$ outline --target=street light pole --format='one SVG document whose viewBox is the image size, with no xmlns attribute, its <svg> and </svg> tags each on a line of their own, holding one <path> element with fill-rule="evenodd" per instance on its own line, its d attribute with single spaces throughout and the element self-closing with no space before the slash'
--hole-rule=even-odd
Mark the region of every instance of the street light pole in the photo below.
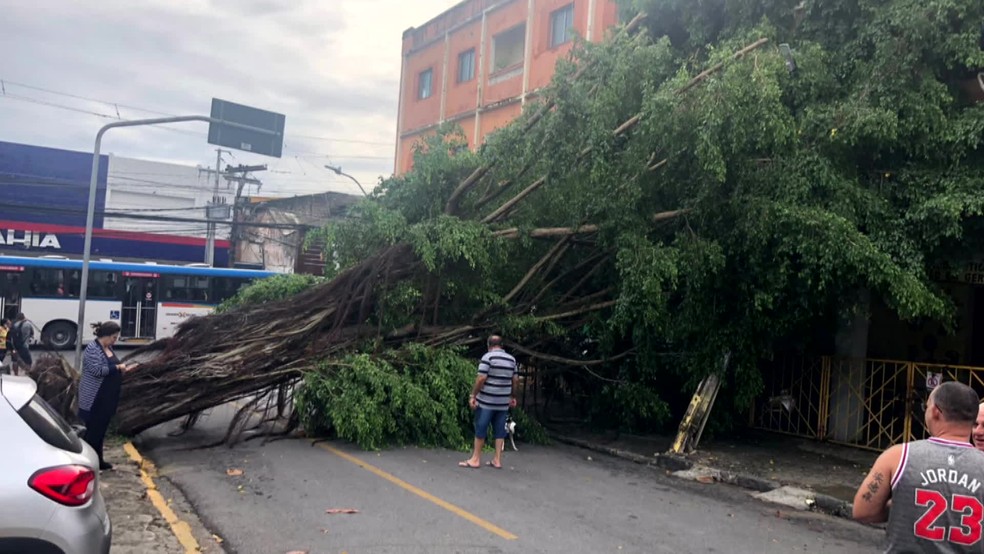
<svg viewBox="0 0 984 554">
<path fill-rule="evenodd" d="M 139 120 L 112 122 L 100 128 L 96 135 L 93 153 L 93 160 L 90 181 L 83 254 L 83 261 L 80 286 L 75 359 L 77 371 L 82 371 L 82 342 L 84 330 L 87 293 L 96 197 L 100 159 L 100 153 L 102 137 L 109 130 L 114 128 L 143 126 L 195 121 L 224 124 L 222 125 L 268 134 L 272 134 L 269 130 L 236 123 L 206 116 L 193 115 Z"/>
<path fill-rule="evenodd" d="M 325 165 L 324 167 L 329 170 L 333 171 L 336 175 L 344 176 L 350 179 L 357 185 L 364 196 L 368 197 L 368 195 L 363 187 L 359 181 L 352 176 L 348 174 L 343 172 L 339 166 Z"/>
</svg>

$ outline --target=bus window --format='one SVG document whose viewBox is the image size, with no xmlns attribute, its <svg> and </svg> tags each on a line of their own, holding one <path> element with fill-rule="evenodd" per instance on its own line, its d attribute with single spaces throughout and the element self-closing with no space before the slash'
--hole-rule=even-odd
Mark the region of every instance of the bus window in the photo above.
<svg viewBox="0 0 984 554">
<path fill-rule="evenodd" d="M 119 299 L 119 293 L 117 290 L 117 284 L 119 280 L 119 274 L 116 272 L 102 271 L 91 271 L 88 286 L 88 297 L 94 299 Z"/>
<path fill-rule="evenodd" d="M 65 271 L 60 269 L 44 268 L 33 268 L 30 284 L 30 291 L 32 295 L 39 296 L 66 296 L 65 282 Z"/>
<path fill-rule="evenodd" d="M 194 300 L 201 302 L 209 302 L 209 278 L 202 276 L 195 276 L 190 278 L 191 283 L 191 295 Z"/>
<path fill-rule="evenodd" d="M 165 300 L 179 301 L 210 302 L 209 289 L 209 278 L 204 276 L 163 276 L 163 288 Z"/>
<path fill-rule="evenodd" d="M 0 271 L 0 298 L 3 304 L 2 317 L 13 319 L 20 310 L 21 288 L 22 281 L 20 273 L 4 271 Z M 22 271 L 23 267 L 18 270 Z"/>
<path fill-rule="evenodd" d="M 215 303 L 220 303 L 233 296 L 244 286 L 248 283 L 248 279 L 229 277 L 213 278 L 213 295 Z"/>
</svg>

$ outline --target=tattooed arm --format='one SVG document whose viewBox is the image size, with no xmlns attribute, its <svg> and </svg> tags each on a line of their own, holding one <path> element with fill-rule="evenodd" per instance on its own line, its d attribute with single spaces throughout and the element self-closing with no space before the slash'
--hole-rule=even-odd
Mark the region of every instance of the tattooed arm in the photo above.
<svg viewBox="0 0 984 554">
<path fill-rule="evenodd" d="M 859 488 L 855 496 L 853 506 L 853 519 L 866 523 L 877 523 L 887 521 L 891 496 L 891 482 L 901 457 L 902 447 L 898 445 L 891 448 L 880 455 Z"/>
</svg>

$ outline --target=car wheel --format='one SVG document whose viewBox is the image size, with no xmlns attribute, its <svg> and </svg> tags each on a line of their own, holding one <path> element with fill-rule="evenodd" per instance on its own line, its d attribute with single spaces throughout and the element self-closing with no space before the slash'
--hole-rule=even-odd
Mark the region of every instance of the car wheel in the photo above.
<svg viewBox="0 0 984 554">
<path fill-rule="evenodd" d="M 48 346 L 55 349 L 66 349 L 74 346 L 76 338 L 76 329 L 75 325 L 65 322 L 56 322 L 48 325 L 42 332 L 41 338 L 43 343 Z"/>
</svg>

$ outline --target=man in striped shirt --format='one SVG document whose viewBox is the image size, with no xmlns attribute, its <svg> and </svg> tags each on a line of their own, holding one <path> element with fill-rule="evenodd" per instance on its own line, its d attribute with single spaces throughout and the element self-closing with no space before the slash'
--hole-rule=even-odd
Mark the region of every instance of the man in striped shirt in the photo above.
<svg viewBox="0 0 984 554">
<path fill-rule="evenodd" d="M 475 429 L 474 448 L 471 458 L 458 464 L 462 467 L 477 468 L 481 466 L 481 451 L 485 444 L 488 427 L 492 424 L 495 441 L 495 456 L 487 465 L 501 470 L 501 456 L 507 435 L 506 422 L 509 407 L 515 407 L 516 403 L 513 392 L 516 388 L 516 359 L 502 348 L 502 337 L 493 334 L 487 341 L 488 351 L 482 358 L 479 364 L 477 378 L 469 399 L 469 405 L 475 412 Z"/>
</svg>

